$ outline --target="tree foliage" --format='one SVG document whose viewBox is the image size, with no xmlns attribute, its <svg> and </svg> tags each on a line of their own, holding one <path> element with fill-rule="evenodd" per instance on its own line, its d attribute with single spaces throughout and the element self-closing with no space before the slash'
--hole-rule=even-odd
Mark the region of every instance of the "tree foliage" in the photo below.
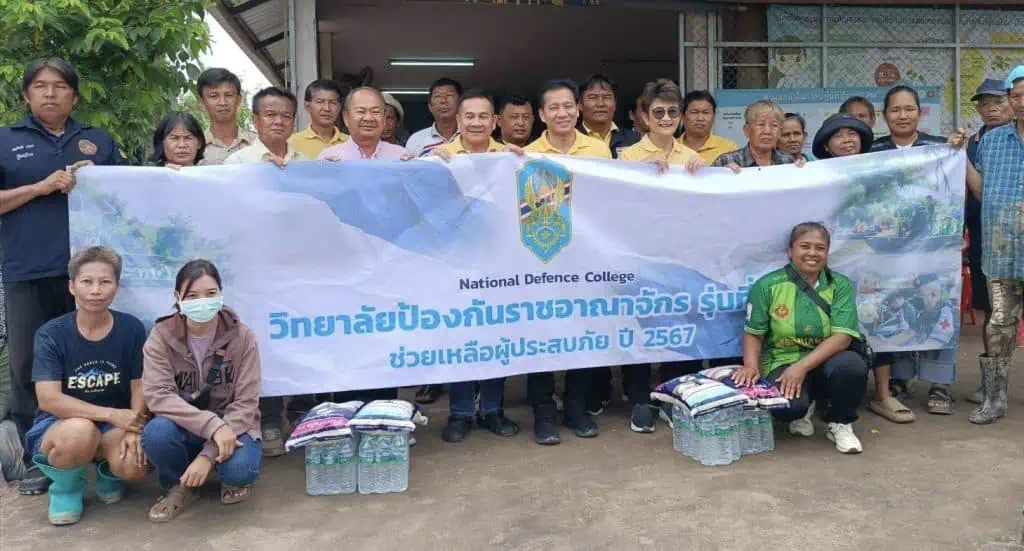
<svg viewBox="0 0 1024 551">
<path fill-rule="evenodd" d="M 121 146 L 126 157 L 135 162 L 144 158 L 156 120 L 179 103 L 178 98 L 191 88 L 200 71 L 199 56 L 210 47 L 209 30 L 204 20 L 208 0 L 0 0 L 0 113 L 0 124 L 11 124 L 25 115 L 21 96 L 21 79 L 25 65 L 34 59 L 51 56 L 63 57 L 74 64 L 80 75 L 80 97 L 74 118 L 109 130 Z"/>
</svg>

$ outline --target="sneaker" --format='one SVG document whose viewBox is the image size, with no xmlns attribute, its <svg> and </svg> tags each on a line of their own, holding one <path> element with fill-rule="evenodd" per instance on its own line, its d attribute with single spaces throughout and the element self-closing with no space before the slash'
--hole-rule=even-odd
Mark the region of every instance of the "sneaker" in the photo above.
<svg viewBox="0 0 1024 551">
<path fill-rule="evenodd" d="M 574 421 L 567 415 L 564 421 L 566 426 L 574 430 L 576 436 L 580 438 L 593 438 L 599 436 L 599 429 L 597 425 L 589 414 L 584 414 Z"/>
<path fill-rule="evenodd" d="M 463 441 L 467 434 L 472 428 L 472 419 L 459 417 L 450 417 L 447 424 L 442 431 L 442 439 L 447 442 L 452 443 L 457 443 Z"/>
<path fill-rule="evenodd" d="M 654 414 L 653 407 L 647 404 L 635 404 L 632 410 L 630 427 L 633 432 L 642 433 L 652 433 L 655 431 L 656 421 Z"/>
<path fill-rule="evenodd" d="M 42 473 L 41 469 L 34 464 L 26 470 L 24 475 L 18 484 L 18 490 L 21 495 L 40 495 L 46 493 L 51 483 L 51 479 Z"/>
<path fill-rule="evenodd" d="M 534 425 L 535 442 L 540 445 L 555 445 L 560 444 L 560 438 L 558 432 L 557 426 L 553 420 L 545 419 L 536 419 Z"/>
<path fill-rule="evenodd" d="M 862 444 L 853 431 L 852 424 L 846 424 L 830 422 L 827 426 L 826 435 L 829 440 L 835 443 L 837 449 L 840 453 L 849 454 L 856 454 L 862 452 Z"/>
<path fill-rule="evenodd" d="M 478 418 L 478 424 L 492 433 L 504 437 L 511 437 L 515 435 L 519 432 L 520 428 L 515 422 L 501 414 L 493 413 Z"/>
<path fill-rule="evenodd" d="M 672 406 L 667 403 L 660 403 L 658 415 L 662 420 L 671 426 L 672 422 Z"/>
<path fill-rule="evenodd" d="M 263 457 L 278 457 L 285 454 L 285 447 L 280 428 L 271 427 L 261 428 L 263 439 L 263 448 L 262 453 Z"/>
<path fill-rule="evenodd" d="M 814 426 L 812 420 L 815 409 L 815 404 L 813 401 L 809 407 L 807 412 L 803 418 L 792 421 L 789 425 L 789 431 L 791 434 L 806 437 L 811 437 L 814 433 Z"/>
</svg>

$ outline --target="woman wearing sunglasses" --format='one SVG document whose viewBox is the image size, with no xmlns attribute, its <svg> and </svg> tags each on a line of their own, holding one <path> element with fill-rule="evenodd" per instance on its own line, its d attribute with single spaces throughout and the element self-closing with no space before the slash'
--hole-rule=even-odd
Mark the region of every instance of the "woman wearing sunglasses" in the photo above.
<svg viewBox="0 0 1024 551">
<path fill-rule="evenodd" d="M 670 79 L 659 79 L 647 84 L 640 99 L 641 117 L 649 130 L 638 143 L 624 150 L 619 156 L 619 160 L 654 162 L 664 171 L 670 165 L 684 165 L 688 171 L 693 172 L 706 165 L 702 158 L 694 151 L 674 138 L 681 123 L 682 111 L 682 96 L 680 88 Z"/>
</svg>

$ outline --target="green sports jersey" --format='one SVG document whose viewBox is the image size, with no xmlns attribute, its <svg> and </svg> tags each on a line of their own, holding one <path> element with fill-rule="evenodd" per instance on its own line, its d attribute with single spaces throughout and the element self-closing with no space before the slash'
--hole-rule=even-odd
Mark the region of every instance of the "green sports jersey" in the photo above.
<svg viewBox="0 0 1024 551">
<path fill-rule="evenodd" d="M 832 314 L 831 321 L 827 314 L 791 280 L 784 267 L 765 275 L 752 286 L 748 297 L 744 332 L 765 338 L 762 354 L 762 374 L 766 377 L 779 368 L 791 365 L 806 355 L 835 332 L 859 338 L 858 323 L 854 286 L 846 276 L 832 271 L 830 279 L 823 273 L 819 278 L 815 290 L 831 306 Z"/>
</svg>

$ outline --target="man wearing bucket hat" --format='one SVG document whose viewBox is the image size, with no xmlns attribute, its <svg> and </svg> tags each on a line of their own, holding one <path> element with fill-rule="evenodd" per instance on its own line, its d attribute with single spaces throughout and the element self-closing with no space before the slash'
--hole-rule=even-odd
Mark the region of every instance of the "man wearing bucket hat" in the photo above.
<svg viewBox="0 0 1024 551">
<path fill-rule="evenodd" d="M 985 352 L 979 359 L 982 373 L 983 404 L 971 413 L 969 421 L 975 424 L 990 424 L 1004 416 L 1007 408 L 1008 371 L 1016 343 L 1017 328 L 1024 304 L 1024 201 L 1024 65 L 1019 65 L 1011 71 L 1004 83 L 1014 116 L 1012 123 L 989 130 L 981 140 L 974 163 L 968 165 L 968 184 L 972 192 L 982 198 L 982 266 L 987 278 L 993 312 L 986 323 Z"/>
<path fill-rule="evenodd" d="M 404 119 L 404 110 L 400 102 L 392 95 L 388 93 L 383 93 L 385 104 L 385 113 L 384 130 L 380 140 L 397 145 L 404 145 L 404 128 L 401 126 Z"/>
<path fill-rule="evenodd" d="M 982 250 L 981 199 L 968 189 L 965 206 L 965 224 L 968 236 L 968 247 L 967 256 L 971 279 L 973 308 L 984 312 L 986 326 L 992 311 L 986 279 L 982 266 Z M 985 79 L 978 87 L 975 94 L 971 99 L 983 123 L 982 128 L 968 139 L 967 152 L 968 162 L 975 163 L 981 138 L 990 130 L 1006 124 L 1013 119 L 1013 111 L 1010 107 L 1004 82 L 998 79 Z M 968 401 L 979 404 L 983 402 L 983 393 L 980 389 L 968 397 Z"/>
</svg>

